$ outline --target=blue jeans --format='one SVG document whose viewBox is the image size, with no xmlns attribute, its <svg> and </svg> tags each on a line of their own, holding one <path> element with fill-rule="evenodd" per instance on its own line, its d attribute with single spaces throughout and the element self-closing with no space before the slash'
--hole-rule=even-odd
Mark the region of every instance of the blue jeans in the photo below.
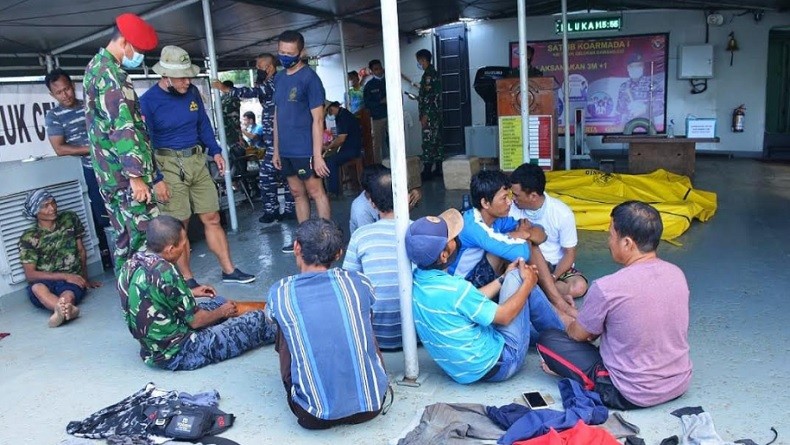
<svg viewBox="0 0 790 445">
<path fill-rule="evenodd" d="M 510 324 L 506 326 L 495 325 L 496 330 L 501 333 L 506 341 L 498 363 L 499 369 L 488 381 L 503 381 L 513 376 L 523 365 L 529 345 L 537 340 L 536 334 L 549 329 L 555 329 L 564 330 L 564 325 L 545 295 L 538 285 L 534 286 L 522 310 Z M 518 289 L 523 282 L 517 269 L 507 275 L 500 291 L 499 304 L 504 304 Z"/>
</svg>

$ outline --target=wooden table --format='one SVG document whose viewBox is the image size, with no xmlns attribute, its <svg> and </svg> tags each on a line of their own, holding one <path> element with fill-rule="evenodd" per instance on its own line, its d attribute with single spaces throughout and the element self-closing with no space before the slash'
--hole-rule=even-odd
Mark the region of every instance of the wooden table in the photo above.
<svg viewBox="0 0 790 445">
<path fill-rule="evenodd" d="M 696 138 L 656 136 L 641 135 L 637 136 L 612 135 L 603 137 L 602 143 L 624 143 L 629 144 L 628 151 L 629 173 L 636 174 L 649 173 L 660 168 L 693 178 L 695 167 L 696 143 L 716 143 L 720 141 L 718 137 L 712 138 Z"/>
</svg>

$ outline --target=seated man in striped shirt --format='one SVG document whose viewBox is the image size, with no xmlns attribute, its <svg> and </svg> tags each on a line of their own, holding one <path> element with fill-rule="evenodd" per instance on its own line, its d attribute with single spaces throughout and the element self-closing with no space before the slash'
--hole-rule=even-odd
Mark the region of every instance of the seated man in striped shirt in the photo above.
<svg viewBox="0 0 790 445">
<path fill-rule="evenodd" d="M 373 330 L 381 350 L 396 350 L 402 347 L 399 291 L 394 207 L 392 191 L 392 179 L 390 170 L 384 167 L 368 180 L 367 190 L 369 202 L 378 213 L 380 220 L 361 227 L 352 234 L 342 269 L 363 273 L 369 278 L 375 288 L 376 302 L 373 307 Z"/>
<path fill-rule="evenodd" d="M 342 256 L 343 237 L 341 230 L 333 221 L 321 218 L 306 220 L 298 226 L 293 247 L 299 273 L 282 279 L 271 287 L 268 297 L 268 310 L 280 329 L 275 341 L 275 349 L 279 353 L 281 374 L 289 406 L 301 426 L 308 429 L 325 429 L 336 425 L 361 423 L 376 417 L 382 410 L 383 400 L 388 387 L 388 380 L 374 335 L 371 320 L 375 299 L 371 282 L 362 273 L 329 267 Z"/>
<path fill-rule="evenodd" d="M 458 251 L 458 237 L 464 226 L 464 220 L 458 210 L 450 209 L 437 216 L 424 217 L 412 223 L 406 233 L 405 244 L 408 257 L 417 267 L 414 271 L 413 305 L 416 330 L 427 351 L 440 367 L 456 382 L 466 384 L 481 381 L 503 381 L 514 375 L 523 366 L 530 341 L 536 340 L 533 335 L 550 329 L 563 329 L 563 324 L 544 294 L 537 288 L 537 270 L 520 258 L 510 264 L 505 273 L 479 289 L 461 277 L 448 274 L 446 270 Z M 491 300 L 498 295 L 499 304 Z"/>
</svg>

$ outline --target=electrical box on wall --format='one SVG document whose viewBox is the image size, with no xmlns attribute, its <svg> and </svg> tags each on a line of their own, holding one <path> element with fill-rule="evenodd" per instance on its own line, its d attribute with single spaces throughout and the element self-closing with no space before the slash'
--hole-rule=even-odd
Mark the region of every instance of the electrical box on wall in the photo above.
<svg viewBox="0 0 790 445">
<path fill-rule="evenodd" d="M 706 79 L 713 78 L 713 45 L 688 45 L 688 46 L 679 46 L 678 79 Z"/>
</svg>

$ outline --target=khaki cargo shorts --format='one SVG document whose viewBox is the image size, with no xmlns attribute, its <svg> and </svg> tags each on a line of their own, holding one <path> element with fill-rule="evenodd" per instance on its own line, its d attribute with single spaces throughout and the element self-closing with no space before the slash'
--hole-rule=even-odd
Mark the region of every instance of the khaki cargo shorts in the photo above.
<svg viewBox="0 0 790 445">
<path fill-rule="evenodd" d="M 172 216 L 182 221 L 189 219 L 192 214 L 205 214 L 219 211 L 219 201 L 217 188 L 207 166 L 205 153 L 190 154 L 183 156 L 178 153 L 174 156 L 156 156 L 156 162 L 170 191 L 171 197 L 169 202 L 158 204 L 161 213 Z"/>
</svg>

